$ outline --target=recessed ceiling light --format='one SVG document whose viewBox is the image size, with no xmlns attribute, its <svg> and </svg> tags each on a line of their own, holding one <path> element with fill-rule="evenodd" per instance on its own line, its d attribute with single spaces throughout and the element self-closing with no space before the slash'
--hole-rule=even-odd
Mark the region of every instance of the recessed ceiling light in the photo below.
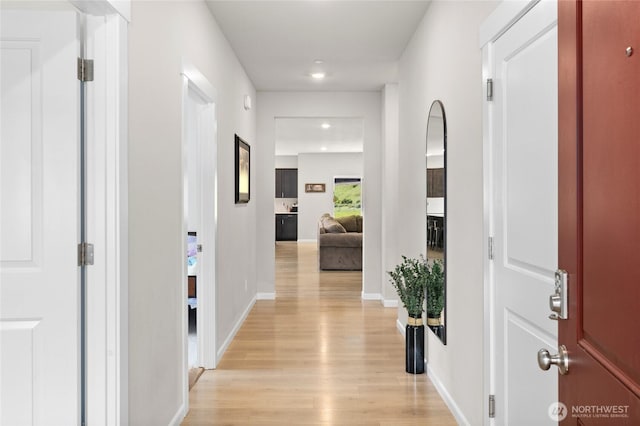
<svg viewBox="0 0 640 426">
<path fill-rule="evenodd" d="M 311 73 L 311 77 L 318 80 L 324 79 L 326 75 L 324 72 L 313 72 L 315 73 Z"/>
<path fill-rule="evenodd" d="M 314 60 L 314 63 L 317 64 L 323 64 L 324 62 L 324 61 L 320 59 L 318 59 Z"/>
<path fill-rule="evenodd" d="M 322 146 L 321 149 L 321 151 L 327 151 L 327 147 L 326 146 Z"/>
<path fill-rule="evenodd" d="M 321 127 L 324 129 L 328 129 L 332 126 L 328 123 L 322 123 Z"/>
</svg>

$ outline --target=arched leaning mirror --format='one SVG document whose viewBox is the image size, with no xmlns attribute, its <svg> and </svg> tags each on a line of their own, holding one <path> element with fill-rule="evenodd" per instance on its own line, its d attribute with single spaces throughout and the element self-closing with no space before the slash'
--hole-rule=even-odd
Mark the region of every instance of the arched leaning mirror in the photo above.
<svg viewBox="0 0 640 426">
<path fill-rule="evenodd" d="M 426 218 L 427 246 L 426 250 L 428 262 L 432 271 L 432 277 L 427 286 L 427 326 L 446 345 L 446 229 L 446 133 L 446 120 L 444 107 L 441 101 L 437 100 L 432 103 L 429 113 L 427 124 L 426 151 L 426 167 L 427 199 Z"/>
</svg>

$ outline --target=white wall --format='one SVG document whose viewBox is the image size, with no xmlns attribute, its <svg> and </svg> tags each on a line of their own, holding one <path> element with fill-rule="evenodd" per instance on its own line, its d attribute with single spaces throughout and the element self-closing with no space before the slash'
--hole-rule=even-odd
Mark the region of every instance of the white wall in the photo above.
<svg viewBox="0 0 640 426">
<path fill-rule="evenodd" d="M 399 89 L 397 84 L 386 84 L 382 92 L 382 129 L 383 136 L 382 175 L 382 212 L 381 257 L 383 264 L 383 268 L 381 272 L 382 288 L 382 295 L 385 305 L 392 307 L 398 304 L 397 294 L 390 281 L 386 271 L 392 271 L 401 259 L 397 244 L 397 235 L 399 202 L 398 193 L 399 182 L 398 180 L 400 163 L 399 158 Z"/>
<path fill-rule="evenodd" d="M 259 255 L 257 261 L 258 285 L 259 294 L 273 295 L 275 291 L 275 268 L 274 264 L 275 248 L 275 230 L 273 224 L 273 195 L 275 191 L 275 117 L 329 117 L 362 118 L 364 123 L 363 182 L 363 198 L 367 229 L 363 238 L 364 250 L 363 268 L 365 297 L 374 297 L 381 294 L 381 181 L 381 92 L 259 92 L 257 96 L 258 115 L 257 122 L 258 147 L 254 158 L 259 158 L 257 167 L 258 183 L 257 239 Z"/>
<path fill-rule="evenodd" d="M 217 350 L 229 336 L 253 301 L 256 293 L 255 253 L 256 207 L 255 190 L 248 205 L 234 205 L 234 132 L 252 145 L 252 188 L 256 188 L 256 163 L 255 110 L 243 110 L 243 97 L 246 93 L 255 98 L 255 90 L 206 6 L 203 2 L 158 2 L 136 1 L 132 3 L 132 20 L 129 30 L 129 297 L 129 425 L 158 425 L 177 420 L 184 401 L 180 380 L 182 343 L 180 339 L 180 320 L 185 308 L 180 284 L 185 255 L 182 251 L 182 188 L 183 178 L 181 145 L 182 133 L 182 64 L 184 60 L 196 66 L 217 91 L 218 155 L 218 240 L 224 242 L 217 250 Z"/>
<path fill-rule="evenodd" d="M 275 159 L 275 168 L 297 168 L 298 166 L 298 156 L 294 155 L 289 155 L 287 156 L 284 155 L 280 156 L 276 156 Z"/>
<path fill-rule="evenodd" d="M 298 223 L 298 240 L 317 240 L 317 223 L 321 215 L 325 213 L 333 214 L 333 189 L 335 177 L 362 177 L 363 171 L 363 153 L 321 153 L 317 154 L 299 154 L 298 159 L 298 200 L 299 204 Z M 306 193 L 304 189 L 305 183 L 324 183 L 326 187 L 326 193 Z M 362 182 L 363 190 L 366 183 Z"/>
<path fill-rule="evenodd" d="M 434 155 L 432 156 L 428 156 L 427 159 L 426 166 L 428 169 L 432 169 L 443 168 L 444 166 L 444 155 Z"/>
<path fill-rule="evenodd" d="M 403 253 L 414 257 L 425 250 L 425 151 L 426 121 L 432 100 L 440 99 L 444 105 L 447 121 L 447 175 L 448 202 L 447 235 L 447 347 L 443 345 L 432 333 L 428 333 L 427 354 L 431 378 L 450 395 L 453 410 L 461 423 L 482 424 L 483 407 L 486 403 L 483 397 L 483 266 L 482 139 L 482 101 L 481 60 L 478 38 L 479 25 L 498 3 L 487 1 L 434 1 L 430 6 L 421 24 L 401 58 L 400 67 L 400 153 L 399 198 L 403 200 L 398 229 L 398 246 Z M 400 316 L 403 321 L 407 316 L 401 308 Z"/>
</svg>

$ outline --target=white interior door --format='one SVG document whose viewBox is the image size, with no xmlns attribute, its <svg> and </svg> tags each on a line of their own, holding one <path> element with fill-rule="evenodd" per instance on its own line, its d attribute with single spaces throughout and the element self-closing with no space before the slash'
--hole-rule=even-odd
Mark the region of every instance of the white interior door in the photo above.
<svg viewBox="0 0 640 426">
<path fill-rule="evenodd" d="M 553 423 L 548 413 L 550 404 L 557 401 L 557 375 L 542 372 L 537 365 L 537 351 L 544 347 L 557 347 L 557 323 L 547 317 L 550 313 L 548 299 L 554 291 L 554 274 L 557 267 L 557 7 L 556 1 L 542 1 L 536 5 L 494 42 L 492 63 L 494 87 L 491 160 L 492 164 L 491 206 L 494 247 L 492 286 L 493 299 L 491 332 L 494 339 L 491 352 L 492 374 L 495 396 L 495 423 L 501 425 L 538 426 Z"/>
<path fill-rule="evenodd" d="M 73 425 L 79 423 L 80 405 L 79 351 L 80 331 L 79 300 L 79 269 L 77 263 L 79 187 L 79 84 L 76 78 L 76 62 L 80 51 L 75 11 L 3 11 L 1 15 L 1 89 L 0 180 L 0 425 Z"/>
</svg>

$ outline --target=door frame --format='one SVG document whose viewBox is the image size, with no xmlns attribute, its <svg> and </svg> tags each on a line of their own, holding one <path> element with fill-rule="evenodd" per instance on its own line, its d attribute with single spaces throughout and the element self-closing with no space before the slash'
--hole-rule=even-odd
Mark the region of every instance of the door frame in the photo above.
<svg viewBox="0 0 640 426">
<path fill-rule="evenodd" d="M 188 178 L 188 155 L 189 143 L 185 126 L 190 92 L 194 92 L 206 102 L 198 132 L 197 142 L 201 151 L 199 156 L 199 194 L 200 220 L 198 232 L 198 241 L 205 249 L 198 255 L 201 259 L 206 255 L 207 260 L 203 261 L 203 267 L 199 268 L 197 293 L 198 297 L 197 323 L 198 359 L 205 369 L 214 369 L 217 365 L 217 354 L 215 349 L 216 331 L 217 233 L 217 114 L 216 110 L 217 100 L 217 91 L 200 71 L 187 61 L 183 61 L 182 72 L 182 170 L 183 188 L 182 197 L 183 203 L 182 232 L 182 253 L 187 253 L 188 212 L 186 195 Z M 187 414 L 189 408 L 188 385 L 188 328 L 187 295 L 187 266 L 185 260 L 182 264 L 181 293 L 185 309 L 181 317 L 182 360 L 180 364 L 180 372 L 183 400 L 183 417 Z M 205 214 L 213 209 L 212 221 L 204 221 Z M 213 188 L 206 184 L 213 181 Z M 203 167 L 206 163 L 212 167 Z"/>
<path fill-rule="evenodd" d="M 484 358 L 483 373 L 483 402 L 483 425 L 488 426 L 495 424 L 495 420 L 489 417 L 489 395 L 495 395 L 496 383 L 495 375 L 496 367 L 494 360 L 495 346 L 495 340 L 492 333 L 495 323 L 495 319 L 493 315 L 494 305 L 494 270 L 493 263 L 490 258 L 490 239 L 494 234 L 494 221 L 495 214 L 492 203 L 494 183 L 492 177 L 494 172 L 492 159 L 494 150 L 494 142 L 492 138 L 492 125 L 494 117 L 493 104 L 487 100 L 487 80 L 493 78 L 495 73 L 492 62 L 494 43 L 514 24 L 542 0 L 530 0 L 510 1 L 504 0 L 482 24 L 479 31 L 479 46 L 481 50 L 482 62 L 482 110 L 483 132 L 483 241 L 487 242 L 483 246 L 483 285 L 484 291 L 483 304 L 484 308 L 483 331 L 483 354 Z"/>
<path fill-rule="evenodd" d="M 128 13 L 123 1 L 117 8 L 107 0 L 89 2 L 69 0 L 72 5 L 85 14 L 83 47 L 85 58 L 94 59 L 94 81 L 87 83 L 87 185 L 86 209 L 88 226 L 87 233 L 88 241 L 95 245 L 95 264 L 87 268 L 88 285 L 87 301 L 86 331 L 99 338 L 90 339 L 87 348 L 87 424 L 128 424 L 128 194 L 127 152 L 128 148 L 128 93 L 127 80 L 128 58 Z"/>
</svg>

